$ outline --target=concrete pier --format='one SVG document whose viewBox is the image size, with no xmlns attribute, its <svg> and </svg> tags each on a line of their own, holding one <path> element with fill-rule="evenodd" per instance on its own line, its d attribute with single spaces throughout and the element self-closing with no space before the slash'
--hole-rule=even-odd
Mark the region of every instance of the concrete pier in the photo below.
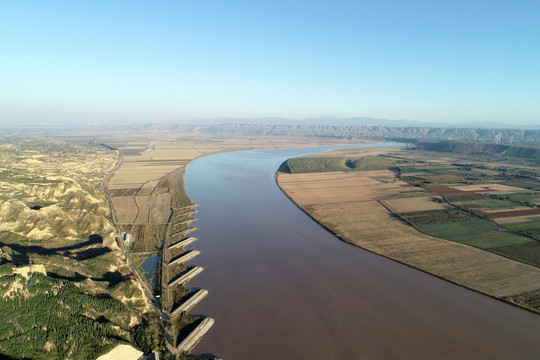
<svg viewBox="0 0 540 360">
<path fill-rule="evenodd" d="M 170 264 L 167 265 L 180 264 L 181 264 L 190 260 L 199 255 L 200 255 L 200 251 L 196 250 L 193 250 L 174 260 L 168 263 Z"/>
<path fill-rule="evenodd" d="M 182 225 L 188 225 L 194 222 L 198 221 L 198 219 L 196 218 L 191 218 L 177 223 L 173 223 L 172 227 L 173 226 Z"/>
<path fill-rule="evenodd" d="M 194 295 L 171 312 L 171 316 L 176 316 L 183 312 L 185 312 L 189 311 L 203 299 L 208 295 L 208 291 L 204 289 L 200 289 L 202 290 L 197 291 Z"/>
<path fill-rule="evenodd" d="M 192 243 L 198 240 L 196 237 L 190 237 L 175 244 L 169 246 L 168 249 L 169 250 L 183 247 Z"/>
<path fill-rule="evenodd" d="M 184 284 L 186 283 L 201 272 L 204 271 L 202 267 L 197 266 L 188 272 L 177 279 L 168 284 L 168 287 L 171 287 L 177 284 Z"/>
<path fill-rule="evenodd" d="M 202 336 L 213 326 L 214 322 L 213 318 L 205 318 L 187 337 L 183 340 L 177 348 L 179 352 L 183 351 L 188 352 L 199 342 Z"/>
<path fill-rule="evenodd" d="M 192 211 L 185 212 L 183 213 L 179 213 L 173 217 L 173 221 L 177 218 L 187 216 L 191 216 L 198 213 L 197 209 Z"/>
</svg>

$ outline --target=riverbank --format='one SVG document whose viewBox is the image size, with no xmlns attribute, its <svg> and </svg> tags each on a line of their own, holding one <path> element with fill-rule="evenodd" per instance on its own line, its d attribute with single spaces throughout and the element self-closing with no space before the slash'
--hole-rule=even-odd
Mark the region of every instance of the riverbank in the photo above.
<svg viewBox="0 0 540 360">
<path fill-rule="evenodd" d="M 434 358 L 487 358 L 491 359 L 530 358 L 538 352 L 537 335 L 540 328 L 540 317 L 518 309 L 340 241 L 308 217 L 284 196 L 274 181 L 275 170 L 287 158 L 325 150 L 313 148 L 309 149 L 278 149 L 225 153 L 201 158 L 190 164 L 185 176 L 186 186 L 191 198 L 202 205 L 199 210 L 196 236 L 202 239 L 196 246 L 202 253 L 196 263 L 206 269 L 192 281 L 193 286 L 208 289 L 209 295 L 195 310 L 215 319 L 215 324 L 196 347 L 196 355 L 215 354 L 223 358 L 263 360 L 305 358 L 316 360 L 372 358 L 403 359 Z"/>
<path fill-rule="evenodd" d="M 177 309 L 192 309 L 204 296 L 195 297 L 195 292 L 183 285 L 203 269 L 184 264 L 196 256 L 199 252 L 187 252 L 185 248 L 191 241 L 184 242 L 183 239 L 197 229 L 190 225 L 198 219 L 191 218 L 196 212 L 184 186 L 184 168 L 197 158 L 213 153 L 251 149 L 261 147 L 286 147 L 316 145 L 323 143 L 343 143 L 343 141 L 282 139 L 240 139 L 206 138 L 202 139 L 175 137 L 163 138 L 150 135 L 146 138 L 140 136 L 115 138 L 102 141 L 119 150 L 121 158 L 108 184 L 111 203 L 114 209 L 113 216 L 122 230 L 118 233 L 126 232 L 126 241 L 119 239 L 122 245 L 129 252 L 158 254 L 161 258 L 155 277 L 157 284 L 150 284 L 146 279 L 140 278 L 149 292 L 149 284 L 155 290 L 147 294 L 160 311 L 166 312 L 162 316 L 167 334 L 168 348 L 171 354 L 177 354 L 176 345 L 180 343 L 187 334 L 184 330 L 195 321 L 200 321 L 202 317 L 192 318 Z M 204 334 L 214 322 L 207 320 Z M 182 247 L 168 245 L 182 242 Z M 193 347 L 198 341 L 190 343 Z"/>
<path fill-rule="evenodd" d="M 423 234 L 393 214 L 381 201 L 392 197 L 398 198 L 420 190 L 400 180 L 390 171 L 358 171 L 356 172 L 337 172 L 294 174 L 276 173 L 276 182 L 285 195 L 299 208 L 319 224 L 344 241 L 374 253 L 402 263 L 456 284 L 534 312 L 540 312 L 540 307 L 536 299 L 540 288 L 540 269 L 467 245 Z M 444 205 L 430 201 L 429 207 Z M 362 150 L 355 150 L 355 155 L 362 155 Z M 393 151 L 393 157 L 404 156 Z"/>
</svg>

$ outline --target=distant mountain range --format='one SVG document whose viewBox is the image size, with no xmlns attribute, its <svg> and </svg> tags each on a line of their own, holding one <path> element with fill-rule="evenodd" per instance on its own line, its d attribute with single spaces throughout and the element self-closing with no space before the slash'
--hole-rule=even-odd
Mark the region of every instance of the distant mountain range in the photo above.
<svg viewBox="0 0 540 360">
<path fill-rule="evenodd" d="M 349 126 L 341 125 L 337 126 L 321 125 L 275 125 L 240 123 L 224 123 L 222 124 L 152 124 L 130 125 L 122 129 L 134 132 L 139 131 L 167 132 L 176 133 L 194 133 L 210 135 L 231 136 L 265 136 L 298 137 L 306 136 L 315 137 L 325 137 L 357 139 L 413 141 L 422 140 L 465 140 L 489 142 L 497 142 L 503 144 L 517 143 L 528 144 L 535 144 L 540 143 L 540 130 L 508 129 L 464 128 L 425 127 L 405 126 L 374 126 L 370 125 L 358 126 Z"/>
<path fill-rule="evenodd" d="M 301 125 L 324 126 L 391 126 L 404 127 L 465 128 L 519 129 L 530 130 L 540 130 L 540 118 L 538 124 L 532 125 L 525 125 L 496 122 L 461 122 L 445 123 L 425 122 L 410 120 L 393 120 L 363 117 L 344 118 L 325 116 L 326 117 L 306 118 L 301 120 L 276 117 L 248 118 L 235 118 L 229 117 L 221 118 L 201 119 L 195 118 L 178 121 L 178 123 L 187 123 L 204 125 L 227 124 L 250 124 L 273 125 Z"/>
<path fill-rule="evenodd" d="M 320 117 L 300 119 L 292 119 L 280 117 L 240 118 L 232 117 L 210 118 L 188 118 L 175 121 L 165 121 L 160 123 L 148 121 L 147 125 L 156 124 L 154 125 L 165 124 L 169 125 L 176 124 L 188 124 L 204 126 L 222 124 L 242 124 L 265 125 L 291 125 L 314 126 L 372 126 L 436 128 L 464 128 L 487 129 L 510 129 L 533 130 L 540 130 L 540 118 L 537 124 L 528 125 L 512 123 L 494 122 L 458 122 L 446 123 L 426 122 L 410 120 L 394 120 L 363 117 L 357 117 L 343 118 L 328 116 Z M 97 121 L 85 121 L 78 124 L 71 121 L 46 122 L 41 121 L 29 122 L 11 122 L 0 119 L 0 129 L 13 128 L 53 128 L 60 127 L 64 128 L 67 126 L 101 128 L 104 126 L 108 128 L 127 127 L 141 123 L 135 121 L 111 120 L 106 124 L 101 124 Z"/>
<path fill-rule="evenodd" d="M 456 124 L 445 126 L 438 124 L 430 124 L 414 121 L 390 120 L 367 118 L 342 118 L 326 117 L 297 120 L 282 118 L 268 117 L 252 119 L 223 118 L 205 119 L 190 119 L 177 122 L 140 124 L 134 123 L 111 123 L 104 126 L 97 124 L 81 126 L 70 124 L 52 126 L 38 125 L 32 126 L 4 127 L 0 128 L 0 132 L 30 132 L 34 131 L 44 133 L 60 131 L 90 131 L 98 133 L 102 131 L 144 131 L 182 133 L 194 133 L 227 136 L 233 135 L 242 136 L 279 136 L 284 137 L 301 136 L 327 137 L 357 139 L 413 141 L 418 140 L 467 140 L 489 142 L 497 142 L 503 144 L 519 143 L 526 144 L 540 144 L 540 125 L 520 126 L 512 126 L 498 123 Z"/>
</svg>

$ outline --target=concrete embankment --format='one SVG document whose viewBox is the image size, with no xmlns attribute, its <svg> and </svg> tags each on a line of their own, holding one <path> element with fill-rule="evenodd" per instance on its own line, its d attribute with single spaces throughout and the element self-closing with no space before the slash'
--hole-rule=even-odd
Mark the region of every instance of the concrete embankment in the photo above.
<svg viewBox="0 0 540 360">
<path fill-rule="evenodd" d="M 169 287 L 173 286 L 177 284 L 184 284 L 186 283 L 201 272 L 204 271 L 202 267 L 197 266 L 188 272 L 177 279 L 168 284 Z"/>
<path fill-rule="evenodd" d="M 170 250 L 183 247 L 192 243 L 198 240 L 196 237 L 189 237 L 175 244 L 169 246 L 168 249 L 169 250 Z"/>
<path fill-rule="evenodd" d="M 185 312 L 189 311 L 203 299 L 208 295 L 208 291 L 204 289 L 200 289 L 200 290 L 196 292 L 196 293 L 183 303 L 174 310 L 171 312 L 171 316 L 176 316 L 183 312 Z"/>
<path fill-rule="evenodd" d="M 183 340 L 177 348 L 179 352 L 183 351 L 188 352 L 195 346 L 209 329 L 213 326 L 214 322 L 213 318 L 205 318 L 187 337 Z"/>
<path fill-rule="evenodd" d="M 199 255 L 200 255 L 200 251 L 196 250 L 193 250 L 180 257 L 177 258 L 169 262 L 169 265 L 177 264 L 181 264 L 186 262 L 190 260 Z"/>
</svg>

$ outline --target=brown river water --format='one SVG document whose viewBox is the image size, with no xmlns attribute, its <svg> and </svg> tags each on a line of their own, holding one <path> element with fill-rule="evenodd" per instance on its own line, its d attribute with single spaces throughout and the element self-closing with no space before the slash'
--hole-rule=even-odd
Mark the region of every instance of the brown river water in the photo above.
<svg viewBox="0 0 540 360">
<path fill-rule="evenodd" d="M 288 200 L 274 182 L 275 169 L 287 158 L 321 151 L 326 148 L 304 148 L 297 149 L 257 150 L 218 154 L 198 159 L 188 166 L 185 177 L 187 190 L 192 200 L 200 204 L 197 227 L 201 229 L 192 234 L 200 239 L 191 246 L 203 253 L 190 262 L 206 269 L 188 285 L 208 289 L 210 294 L 191 312 L 215 318 L 214 325 L 192 352 L 197 355 L 212 354 L 227 360 L 344 359 L 540 359 L 540 316 L 468 290 L 343 242 L 317 224 Z"/>
</svg>

